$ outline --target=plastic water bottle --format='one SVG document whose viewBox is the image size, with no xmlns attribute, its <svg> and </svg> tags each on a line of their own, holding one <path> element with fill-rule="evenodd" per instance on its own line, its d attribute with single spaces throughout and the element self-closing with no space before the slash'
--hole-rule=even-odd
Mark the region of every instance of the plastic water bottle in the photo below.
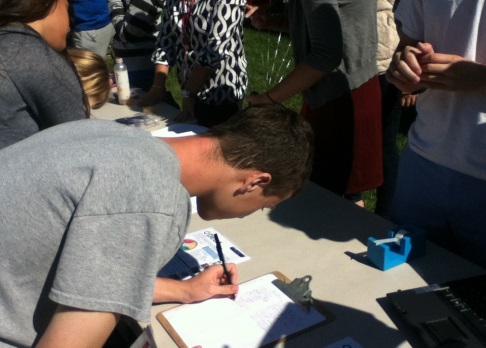
<svg viewBox="0 0 486 348">
<path fill-rule="evenodd" d="M 127 104 L 130 97 L 130 87 L 127 66 L 123 62 L 123 58 L 116 58 L 116 63 L 114 67 L 115 78 L 117 87 L 117 91 L 119 104 L 123 105 Z"/>
</svg>

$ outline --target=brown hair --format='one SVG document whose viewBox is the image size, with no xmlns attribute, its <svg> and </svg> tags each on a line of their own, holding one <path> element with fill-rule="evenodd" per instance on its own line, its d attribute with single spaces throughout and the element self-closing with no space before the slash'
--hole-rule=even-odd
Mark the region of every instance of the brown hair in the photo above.
<svg viewBox="0 0 486 348">
<path fill-rule="evenodd" d="M 102 57 L 90 51 L 77 49 L 68 49 L 69 56 L 75 67 L 88 100 L 89 104 L 92 109 L 97 109 L 105 104 L 109 96 L 111 90 L 108 66 Z"/>
<path fill-rule="evenodd" d="M 41 1 L 37 0 L 0 0 L 0 26 L 15 22 L 25 23 L 29 23 L 46 18 L 54 8 L 58 0 L 45 0 Z"/>
<path fill-rule="evenodd" d="M 313 147 L 313 132 L 308 122 L 295 112 L 281 105 L 273 104 L 251 106 L 235 114 L 227 121 L 212 128 L 201 136 L 213 137 L 218 139 L 222 157 L 232 167 L 240 169 L 257 169 L 272 175 L 271 183 L 265 188 L 263 193 L 267 196 L 273 195 L 284 196 L 288 194 L 294 194 L 300 191 L 309 178 L 312 169 Z"/>
</svg>

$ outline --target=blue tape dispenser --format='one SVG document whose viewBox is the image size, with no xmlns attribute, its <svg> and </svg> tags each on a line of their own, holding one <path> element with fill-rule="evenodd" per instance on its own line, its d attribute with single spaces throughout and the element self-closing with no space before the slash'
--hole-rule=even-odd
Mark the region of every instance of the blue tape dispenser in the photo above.
<svg viewBox="0 0 486 348">
<path fill-rule="evenodd" d="M 405 225 L 388 231 L 388 238 L 384 239 L 377 239 L 373 237 L 368 237 L 368 258 L 375 266 L 384 271 L 401 264 L 421 255 L 425 254 L 426 248 L 426 234 L 424 230 L 410 225 Z"/>
</svg>

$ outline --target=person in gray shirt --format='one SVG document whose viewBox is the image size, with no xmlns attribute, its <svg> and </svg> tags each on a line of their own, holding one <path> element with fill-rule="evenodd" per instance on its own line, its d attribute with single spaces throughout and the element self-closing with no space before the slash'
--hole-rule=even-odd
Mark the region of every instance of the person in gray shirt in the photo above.
<svg viewBox="0 0 486 348">
<path fill-rule="evenodd" d="M 182 242 L 191 213 L 190 196 L 197 196 L 197 212 L 205 220 L 242 217 L 264 207 L 271 208 L 298 192 L 307 181 L 311 171 L 313 134 L 309 125 L 295 112 L 278 105 L 261 105 L 242 110 L 228 121 L 200 135 L 177 138 L 153 138 L 149 132 L 102 120 L 85 120 L 70 122 L 47 129 L 0 151 L 0 198 L 0 319 L 0 346 L 50 346 L 55 343 L 68 347 L 97 347 L 104 343 L 122 315 L 144 322 L 150 321 L 150 309 L 153 302 L 196 302 L 218 295 L 232 295 L 238 292 L 236 267 L 230 264 L 231 283 L 224 277 L 221 265 L 215 266 L 186 281 L 156 277 L 157 273 L 175 254 Z"/>
<path fill-rule="evenodd" d="M 44 1 L 24 0 L 12 1 L 0 0 L 0 149 L 19 141 L 49 127 L 69 121 L 84 119 L 89 116 L 89 107 L 75 69 L 66 53 L 66 36 L 69 30 L 68 0 L 52 0 Z"/>
</svg>

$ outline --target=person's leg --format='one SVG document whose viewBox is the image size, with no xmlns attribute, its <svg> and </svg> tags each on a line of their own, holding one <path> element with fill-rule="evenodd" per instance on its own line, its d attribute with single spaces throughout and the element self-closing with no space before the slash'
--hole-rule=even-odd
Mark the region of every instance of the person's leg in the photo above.
<svg viewBox="0 0 486 348">
<path fill-rule="evenodd" d="M 445 204 L 448 208 L 447 216 L 450 223 L 450 227 L 457 243 L 457 250 L 460 255 L 486 268 L 486 198 L 486 181 L 463 174 L 455 171 L 449 170 L 452 174 L 452 180 L 449 189 L 450 194 Z"/>
<path fill-rule="evenodd" d="M 448 200 L 448 195 L 445 189 L 449 180 L 429 161 L 418 155 L 407 146 L 402 153 L 400 160 L 395 193 L 393 200 L 391 212 L 391 220 L 399 225 L 410 224 L 420 227 L 427 231 L 428 238 L 447 248 L 452 248 L 454 244 L 452 233 L 447 232 L 448 228 L 445 216 L 446 214 L 443 203 Z"/>
<path fill-rule="evenodd" d="M 382 93 L 382 112 L 383 156 L 383 184 L 376 189 L 376 202 L 375 213 L 386 218 L 390 218 L 391 205 L 396 184 L 396 178 L 398 170 L 399 155 L 399 151 L 397 143 L 397 136 L 400 123 L 402 108 L 400 102 L 398 89 L 387 81 L 384 75 L 380 75 L 380 82 Z"/>
<path fill-rule="evenodd" d="M 481 180 L 472 178 L 434 163 L 420 156 L 407 147 L 401 154 L 396 190 L 393 200 L 391 220 L 399 225 L 411 224 L 426 230 L 428 239 L 441 246 L 465 257 L 480 262 L 486 267 L 486 234 L 483 227 L 486 222 L 486 215 L 483 208 L 486 204 L 486 183 Z"/>
<path fill-rule="evenodd" d="M 344 195 L 351 171 L 353 151 L 353 106 L 351 96 L 348 94 L 328 102 L 323 106 L 312 110 L 305 102 L 303 106 L 301 114 L 311 125 L 314 132 L 314 145 L 315 149 L 312 174 L 310 179 L 315 183 L 341 196 Z"/>
</svg>

